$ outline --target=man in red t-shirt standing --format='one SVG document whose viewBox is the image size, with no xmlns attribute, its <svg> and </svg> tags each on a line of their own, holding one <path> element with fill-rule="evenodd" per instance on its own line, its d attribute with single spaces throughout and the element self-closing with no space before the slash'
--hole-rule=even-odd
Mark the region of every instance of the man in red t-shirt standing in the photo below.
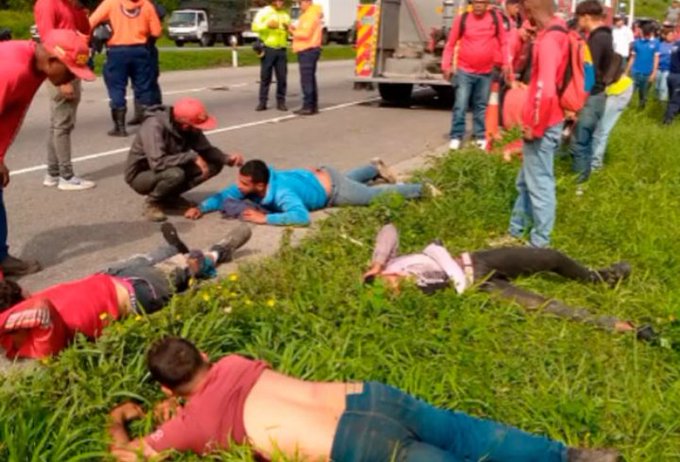
<svg viewBox="0 0 680 462">
<path fill-rule="evenodd" d="M 75 125 L 77 109 L 81 98 L 81 83 L 78 78 L 69 83 L 59 86 L 47 83 L 50 100 L 50 128 L 47 145 L 47 172 L 42 185 L 49 187 L 57 187 L 61 190 L 80 190 L 89 189 L 95 186 L 94 182 L 82 179 L 74 175 L 71 159 L 71 133 Z M 37 0 L 34 7 L 34 14 L 38 32 L 44 38 L 52 29 L 64 29 L 75 30 L 87 36 L 90 34 L 90 26 L 86 11 L 78 0 Z"/>
<path fill-rule="evenodd" d="M 450 135 L 450 149 L 455 150 L 460 149 L 465 132 L 466 113 L 471 99 L 473 108 L 474 136 L 477 146 L 482 149 L 486 148 L 485 114 L 490 92 L 491 74 L 498 57 L 498 52 L 501 51 L 500 60 L 506 76 L 508 72 L 509 57 L 507 53 L 506 32 L 499 13 L 493 9 L 489 9 L 489 0 L 472 0 L 472 12 L 459 15 L 454 20 L 444 51 L 442 61 L 442 72 L 446 80 L 451 80 L 456 90 L 452 124 Z M 454 64 L 454 57 L 457 53 L 457 58 Z"/>
<path fill-rule="evenodd" d="M 86 39 L 73 30 L 55 29 L 42 36 L 42 44 L 37 44 L 32 41 L 9 41 L 0 43 L 0 60 L 3 64 L 3 70 L 0 74 L 0 147 L 0 267 L 6 276 L 17 276 L 29 274 L 40 270 L 40 265 L 36 262 L 27 262 L 8 255 L 7 240 L 7 218 L 1 189 L 8 186 L 10 180 L 9 171 L 5 165 L 4 158 L 40 85 L 47 79 L 54 85 L 59 86 L 66 84 L 77 78 L 94 81 L 95 75 L 87 66 L 89 55 L 89 47 Z"/>
<path fill-rule="evenodd" d="M 566 31 L 566 24 L 554 14 L 554 5 L 552 0 L 523 0 L 524 8 L 529 21 L 536 27 L 537 35 L 533 48 L 531 75 L 524 107 L 523 120 L 523 161 L 516 184 L 519 195 L 512 211 L 509 231 L 512 237 L 519 239 L 530 232 L 530 245 L 540 248 L 549 246 L 551 233 L 555 222 L 556 206 L 555 183 L 553 162 L 555 153 L 560 144 L 561 134 L 565 114 L 560 104 L 557 86 L 562 81 L 568 60 L 569 44 L 564 32 L 549 29 L 560 26 Z"/>
</svg>

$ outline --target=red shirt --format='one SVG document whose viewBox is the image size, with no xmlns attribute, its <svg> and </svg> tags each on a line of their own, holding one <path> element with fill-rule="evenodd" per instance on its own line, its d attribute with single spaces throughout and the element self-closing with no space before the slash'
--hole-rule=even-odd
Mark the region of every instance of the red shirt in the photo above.
<svg viewBox="0 0 680 462">
<path fill-rule="evenodd" d="M 77 281 L 57 285 L 35 294 L 30 298 L 6 311 L 0 315 L 0 341 L 10 357 L 42 357 L 58 353 L 72 340 L 76 333 L 80 332 L 90 338 L 95 338 L 101 335 L 103 328 L 111 321 L 119 318 L 118 299 L 113 277 L 105 274 L 96 274 Z M 8 333 L 18 327 L 29 330 L 27 340 L 16 351 L 12 348 Z M 37 300 L 47 299 L 53 307 L 49 312 L 34 312 Z M 20 312 L 22 317 L 21 323 L 17 317 Z"/>
<path fill-rule="evenodd" d="M 557 90 L 557 83 L 562 81 L 568 61 L 569 43 L 564 33 L 557 31 L 548 31 L 547 29 L 556 25 L 566 28 L 565 22 L 555 16 L 550 23 L 538 33 L 533 48 L 531 76 L 524 108 L 523 121 L 524 126 L 532 129 L 533 137 L 538 138 L 542 137 L 546 129 L 564 120 L 564 112 L 560 105 Z"/>
<path fill-rule="evenodd" d="M 463 36 L 459 39 L 462 14 L 455 18 L 443 53 L 442 64 L 442 71 L 447 72 L 451 70 L 456 45 L 459 44 L 457 62 L 457 68 L 466 72 L 476 74 L 487 74 L 491 72 L 494 66 L 499 49 L 502 53 L 500 60 L 503 65 L 507 64 L 509 60 L 507 51 L 506 34 L 500 14 L 495 11 L 487 11 L 483 16 L 479 17 L 472 13 L 467 13 Z M 498 34 L 496 34 L 496 26 L 491 14 L 496 14 L 498 21 Z"/>
<path fill-rule="evenodd" d="M 3 67 L 0 78 L 0 160 L 4 159 L 5 155 L 16 135 L 35 94 L 46 77 L 36 69 L 34 62 L 35 48 L 36 44 L 32 41 L 6 41 L 0 43 L 0 61 Z"/>
<path fill-rule="evenodd" d="M 86 35 L 90 35 L 90 25 L 85 9 L 74 6 L 69 0 L 37 0 L 34 6 L 34 13 L 36 25 L 40 36 L 45 37 L 50 30 L 57 29 L 72 29 Z"/>
<path fill-rule="evenodd" d="M 247 437 L 243 420 L 243 411 L 246 399 L 263 372 L 269 367 L 265 362 L 252 360 L 236 355 L 228 355 L 212 365 L 203 387 L 191 396 L 187 404 L 179 410 L 178 414 L 145 439 L 146 443 L 157 452 L 173 449 L 180 451 L 192 451 L 201 455 L 220 449 L 227 450 L 231 442 L 238 445 L 245 444 Z"/>
</svg>

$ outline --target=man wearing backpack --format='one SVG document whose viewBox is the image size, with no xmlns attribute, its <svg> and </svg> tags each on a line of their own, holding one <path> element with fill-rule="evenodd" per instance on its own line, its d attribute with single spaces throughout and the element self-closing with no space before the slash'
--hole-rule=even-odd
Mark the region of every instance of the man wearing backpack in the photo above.
<svg viewBox="0 0 680 462">
<path fill-rule="evenodd" d="M 565 22 L 555 15 L 555 7 L 552 0 L 523 0 L 524 9 L 530 22 L 536 29 L 531 73 L 523 115 L 523 162 L 516 183 L 519 194 L 512 212 L 509 232 L 513 239 L 521 239 L 526 233 L 530 233 L 530 245 L 541 248 L 549 246 L 551 234 L 555 219 L 556 205 L 553 159 L 560 142 L 562 128 L 565 115 L 557 85 L 563 81 L 570 55 L 570 41 L 564 39 L 567 31 Z"/>
<path fill-rule="evenodd" d="M 585 0 L 577 5 L 576 14 L 579 29 L 588 34 L 588 45 L 592 58 L 593 66 L 595 73 L 595 82 L 591 90 L 585 105 L 579 114 L 570 149 L 573 160 L 573 171 L 578 174 L 578 183 L 585 182 L 590 176 L 593 153 L 594 132 L 605 111 L 606 98 L 605 87 L 613 81 L 606 82 L 607 75 L 614 59 L 613 37 L 611 29 L 604 24 L 605 14 L 604 9 L 599 0 Z M 621 64 L 620 57 L 617 61 L 620 68 Z M 577 193 L 582 194 L 580 186 Z"/>
<path fill-rule="evenodd" d="M 452 80 L 452 84 L 456 89 L 456 93 L 450 137 L 450 149 L 458 150 L 461 146 L 465 131 L 467 109 L 472 99 L 474 130 L 474 136 L 477 146 L 482 149 L 486 148 L 485 114 L 490 92 L 491 74 L 494 67 L 497 50 L 502 50 L 502 67 L 507 76 L 509 65 L 506 40 L 506 31 L 502 24 L 499 13 L 493 9 L 489 9 L 489 0 L 471 0 L 472 10 L 459 15 L 454 19 L 442 58 L 442 72 L 446 80 Z M 452 62 L 457 49 L 457 63 Z"/>
</svg>

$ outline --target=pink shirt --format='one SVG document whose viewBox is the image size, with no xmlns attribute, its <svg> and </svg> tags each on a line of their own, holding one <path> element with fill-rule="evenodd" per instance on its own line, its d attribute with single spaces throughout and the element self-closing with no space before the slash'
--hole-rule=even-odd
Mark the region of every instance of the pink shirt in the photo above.
<svg viewBox="0 0 680 462">
<path fill-rule="evenodd" d="M 263 372 L 269 367 L 265 362 L 252 360 L 236 355 L 228 355 L 212 365 L 203 388 L 191 396 L 188 402 L 174 418 L 164 424 L 157 430 L 145 438 L 146 443 L 157 452 L 173 449 L 180 451 L 192 451 L 200 455 L 221 449 L 226 450 L 232 442 L 238 445 L 245 444 L 247 436 L 243 419 L 243 411 L 246 399 Z"/>
<path fill-rule="evenodd" d="M 32 41 L 7 41 L 0 43 L 0 61 L 3 67 L 0 78 L 0 160 L 3 160 L 21 125 L 35 94 L 46 77 L 35 68 L 34 57 L 36 44 Z"/>
<path fill-rule="evenodd" d="M 567 28 L 565 22 L 555 16 L 550 23 L 538 33 L 533 48 L 531 76 L 528 88 L 526 101 L 524 106 L 523 125 L 531 129 L 534 137 L 538 138 L 542 137 L 546 129 L 564 120 L 564 112 L 560 104 L 557 89 L 557 84 L 562 81 L 568 61 L 569 43 L 564 33 L 557 31 L 547 31 L 550 27 L 558 25 Z"/>
<path fill-rule="evenodd" d="M 67 0 L 37 0 L 34 6 L 34 15 L 37 28 L 40 35 L 44 38 L 51 29 L 67 29 L 76 30 L 81 33 L 86 35 L 90 35 L 90 25 L 85 9 L 77 7 Z"/>
<path fill-rule="evenodd" d="M 456 44 L 460 42 L 458 54 L 457 68 L 466 72 L 476 74 L 487 74 L 491 72 L 498 58 L 502 65 L 508 64 L 506 37 L 507 33 L 504 28 L 502 19 L 497 11 L 492 10 L 486 12 L 483 16 L 479 17 L 472 13 L 468 13 L 466 17 L 464 34 L 459 39 L 462 14 L 455 18 L 443 53 L 442 62 L 442 71 L 447 72 L 452 68 L 453 60 Z M 498 34 L 496 34 L 496 27 L 492 15 L 497 15 L 498 23 Z M 499 56 L 497 50 L 501 50 L 503 55 Z"/>
</svg>

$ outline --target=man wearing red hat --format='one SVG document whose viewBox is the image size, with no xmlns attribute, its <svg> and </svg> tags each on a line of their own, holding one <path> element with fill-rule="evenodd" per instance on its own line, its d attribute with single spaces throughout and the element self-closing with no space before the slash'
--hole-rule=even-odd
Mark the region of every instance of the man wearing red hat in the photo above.
<svg viewBox="0 0 680 462">
<path fill-rule="evenodd" d="M 7 218 L 1 189 L 8 186 L 10 180 L 9 171 L 4 162 L 4 157 L 19 129 L 36 92 L 46 78 L 56 87 L 68 83 L 77 78 L 84 80 L 95 80 L 95 75 L 87 66 L 89 55 L 89 49 L 86 38 L 72 30 L 53 29 L 42 38 L 42 44 L 37 44 L 32 41 L 9 41 L 0 43 L 0 60 L 3 64 L 3 70 L 0 74 L 0 147 L 0 266 L 6 276 L 20 276 L 39 271 L 41 267 L 37 261 L 23 261 L 9 255 L 7 243 Z"/>
<path fill-rule="evenodd" d="M 149 109 L 130 150 L 125 169 L 125 180 L 136 192 L 147 197 L 144 216 L 151 221 L 162 221 L 166 219 L 165 211 L 171 209 L 183 211 L 193 206 L 180 195 L 220 173 L 225 164 L 229 166 L 241 166 L 244 158 L 239 154 L 226 154 L 209 142 L 203 131 L 215 128 L 217 119 L 208 114 L 202 102 L 194 98 L 184 98 L 177 101 L 172 107 L 156 106 Z"/>
</svg>

